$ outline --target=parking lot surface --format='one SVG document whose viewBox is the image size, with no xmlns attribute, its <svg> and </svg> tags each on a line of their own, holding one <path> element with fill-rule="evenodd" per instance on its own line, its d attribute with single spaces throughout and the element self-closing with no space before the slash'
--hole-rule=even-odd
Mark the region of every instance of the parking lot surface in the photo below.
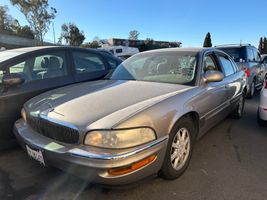
<svg viewBox="0 0 267 200">
<path fill-rule="evenodd" d="M 29 200 L 38 199 L 102 199 L 116 200 L 123 199 L 151 199 L 155 200 L 160 199 L 218 199 L 267 199 L 267 127 L 259 127 L 256 118 L 258 98 L 252 100 L 247 100 L 246 104 L 244 117 L 240 120 L 236 120 L 227 118 L 206 134 L 203 138 L 196 142 L 192 158 L 189 167 L 183 176 L 176 180 L 172 181 L 168 181 L 155 177 L 149 179 L 136 185 L 127 188 L 105 189 L 97 185 L 94 185 L 71 175 L 69 175 L 53 168 L 45 168 L 29 158 L 19 147 L 6 151 L 0 153 L 0 199 L 25 199 Z"/>
</svg>

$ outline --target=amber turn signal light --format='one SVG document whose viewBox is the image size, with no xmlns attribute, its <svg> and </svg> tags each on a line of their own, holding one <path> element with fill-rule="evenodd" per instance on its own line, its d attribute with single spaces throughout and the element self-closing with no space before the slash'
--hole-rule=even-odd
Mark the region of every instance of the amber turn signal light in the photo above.
<svg viewBox="0 0 267 200">
<path fill-rule="evenodd" d="M 155 155 L 153 155 L 149 157 L 144 159 L 129 166 L 117 168 L 109 169 L 107 170 L 110 175 L 123 175 L 131 172 L 141 168 L 147 165 L 155 160 L 157 156 Z"/>
</svg>

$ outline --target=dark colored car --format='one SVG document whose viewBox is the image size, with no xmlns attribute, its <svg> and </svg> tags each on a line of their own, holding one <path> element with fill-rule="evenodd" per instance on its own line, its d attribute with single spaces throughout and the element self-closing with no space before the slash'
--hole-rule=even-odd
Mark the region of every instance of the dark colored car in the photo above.
<svg viewBox="0 0 267 200">
<path fill-rule="evenodd" d="M 14 123 L 20 116 L 20 111 L 24 103 L 31 98 L 43 92 L 59 87 L 83 81 L 89 81 L 103 78 L 111 70 L 121 63 L 121 60 L 113 56 L 97 50 L 76 48 L 72 47 L 32 47 L 28 48 L 23 48 L 4 51 L 0 53 L 0 149 L 8 146 L 14 137 L 12 133 L 12 128 Z M 61 94 L 56 94 L 60 96 Z"/>
<path fill-rule="evenodd" d="M 267 73 L 265 65 L 262 60 L 259 52 L 258 49 L 253 46 L 249 44 L 246 44 L 242 45 L 229 45 L 215 46 L 219 49 L 225 52 L 232 57 L 239 67 L 245 71 L 248 78 L 248 90 L 247 97 L 251 99 L 254 95 L 256 89 L 261 89 L 264 83 L 264 81 L 266 77 L 266 73 Z"/>
</svg>

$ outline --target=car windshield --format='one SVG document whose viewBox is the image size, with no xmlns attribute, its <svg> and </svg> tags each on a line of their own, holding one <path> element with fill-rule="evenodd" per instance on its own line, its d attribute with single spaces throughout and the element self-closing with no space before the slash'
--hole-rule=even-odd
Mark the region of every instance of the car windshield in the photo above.
<svg viewBox="0 0 267 200">
<path fill-rule="evenodd" d="M 141 54 L 132 57 L 120 64 L 110 77 L 110 79 L 115 80 L 129 80 L 146 81 L 167 83 L 171 83 L 189 85 L 195 84 L 194 83 L 196 71 L 197 59 L 197 52 L 150 52 L 148 53 Z"/>
<path fill-rule="evenodd" d="M 233 48 L 218 48 L 221 50 L 225 52 L 232 57 L 235 62 L 240 62 L 240 59 L 245 60 L 245 57 L 243 48 L 237 47 Z"/>
</svg>

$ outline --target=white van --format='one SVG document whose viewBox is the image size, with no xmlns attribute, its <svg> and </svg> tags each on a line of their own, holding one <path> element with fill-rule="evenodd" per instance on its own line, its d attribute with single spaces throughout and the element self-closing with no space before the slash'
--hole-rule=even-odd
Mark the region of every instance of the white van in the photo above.
<svg viewBox="0 0 267 200">
<path fill-rule="evenodd" d="M 101 49 L 105 50 L 111 53 L 115 56 L 121 58 L 123 60 L 124 60 L 130 57 L 135 54 L 139 53 L 139 49 L 138 48 L 123 46 L 109 46 L 105 47 L 98 48 Z"/>
</svg>

